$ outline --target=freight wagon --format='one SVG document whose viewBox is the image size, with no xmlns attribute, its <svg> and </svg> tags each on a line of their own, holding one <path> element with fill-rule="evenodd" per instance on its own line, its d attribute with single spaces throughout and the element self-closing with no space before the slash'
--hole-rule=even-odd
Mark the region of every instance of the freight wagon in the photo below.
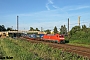
<svg viewBox="0 0 90 60">
<path fill-rule="evenodd" d="M 27 38 L 33 40 L 41 40 L 44 34 L 23 34 L 22 37 Z"/>
</svg>

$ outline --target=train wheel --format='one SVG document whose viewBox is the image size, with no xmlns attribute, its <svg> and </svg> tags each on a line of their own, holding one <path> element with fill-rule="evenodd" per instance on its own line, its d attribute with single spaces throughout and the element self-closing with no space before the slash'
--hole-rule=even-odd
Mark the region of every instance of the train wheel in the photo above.
<svg viewBox="0 0 90 60">
<path fill-rule="evenodd" d="M 60 41 L 57 41 L 58 44 L 60 44 Z"/>
</svg>

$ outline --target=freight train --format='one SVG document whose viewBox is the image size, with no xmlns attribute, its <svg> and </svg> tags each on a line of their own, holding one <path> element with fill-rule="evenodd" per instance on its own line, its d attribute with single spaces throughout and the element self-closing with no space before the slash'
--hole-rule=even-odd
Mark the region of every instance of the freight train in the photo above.
<svg viewBox="0 0 90 60">
<path fill-rule="evenodd" d="M 55 34 L 51 35 L 53 34 L 23 34 L 22 37 L 33 40 L 39 40 L 44 41 L 48 41 L 60 43 L 65 43 L 65 40 L 64 35 Z"/>
</svg>

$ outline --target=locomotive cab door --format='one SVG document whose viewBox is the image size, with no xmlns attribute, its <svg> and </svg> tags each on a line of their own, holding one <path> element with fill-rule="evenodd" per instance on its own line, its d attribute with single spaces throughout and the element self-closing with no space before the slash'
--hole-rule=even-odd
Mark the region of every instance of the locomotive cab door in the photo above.
<svg viewBox="0 0 90 60">
<path fill-rule="evenodd" d="M 65 39 L 63 35 L 61 35 L 59 36 L 60 40 L 60 43 L 65 43 L 65 40 L 63 39 Z"/>
</svg>

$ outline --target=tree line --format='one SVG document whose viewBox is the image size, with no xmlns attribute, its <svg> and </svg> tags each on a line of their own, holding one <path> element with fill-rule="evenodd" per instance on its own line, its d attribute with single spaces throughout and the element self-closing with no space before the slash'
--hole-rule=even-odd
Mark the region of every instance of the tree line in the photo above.
<svg viewBox="0 0 90 60">
<path fill-rule="evenodd" d="M 67 35 L 69 32 L 69 36 L 70 34 L 71 36 L 77 32 L 84 31 L 82 32 L 88 33 L 88 32 L 90 28 L 87 28 L 86 25 L 82 25 L 80 28 L 80 26 L 76 26 L 72 27 L 72 29 L 68 32 L 67 33 L 67 29 L 65 25 L 61 25 L 60 30 L 59 28 L 59 32 L 56 26 L 53 28 L 54 35 L 55 34 L 57 33 Z M 9 27 L 7 28 L 6 29 L 4 25 L 0 25 L 0 31 L 17 31 Z M 33 27 L 32 27 L 31 26 L 29 31 L 41 31 L 37 28 L 34 29 Z M 47 34 L 51 34 L 51 30 L 49 29 L 43 31 L 47 33 Z"/>
<path fill-rule="evenodd" d="M 5 28 L 5 26 L 4 25 L 0 25 L 0 31 L 18 31 L 15 29 L 10 28 L 12 27 Z"/>
<path fill-rule="evenodd" d="M 53 30 L 54 34 L 59 33 L 59 34 L 63 34 L 67 35 L 67 29 L 65 25 L 62 25 L 60 29 L 59 28 L 60 32 L 58 30 L 56 26 L 55 26 Z M 32 27 L 31 26 L 29 31 L 41 31 L 37 28 L 34 29 L 33 27 Z M 47 33 L 47 34 L 51 34 L 51 30 L 49 29 L 43 31 Z"/>
</svg>

